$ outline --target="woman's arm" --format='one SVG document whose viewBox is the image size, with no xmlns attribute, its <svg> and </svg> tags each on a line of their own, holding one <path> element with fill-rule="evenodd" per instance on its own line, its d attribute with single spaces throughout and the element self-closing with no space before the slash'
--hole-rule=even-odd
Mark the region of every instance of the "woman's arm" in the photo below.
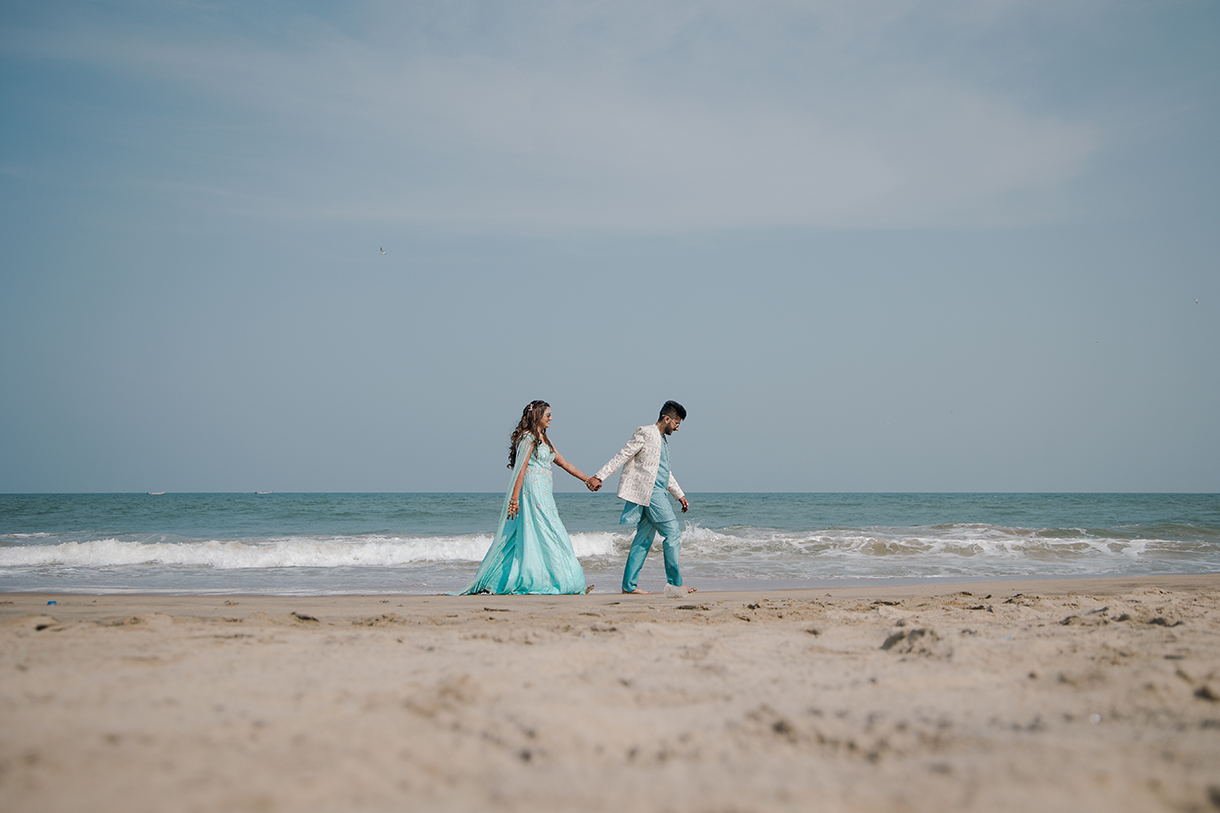
<svg viewBox="0 0 1220 813">
<path fill-rule="evenodd" d="M 519 500 L 525 474 L 530 456 L 532 456 L 535 444 L 531 442 L 528 447 L 514 484 L 512 495 L 509 502 L 507 514 L 507 519 L 513 519 L 519 511 Z"/>
<path fill-rule="evenodd" d="M 583 482 L 586 482 L 589 478 L 584 475 L 581 471 L 564 459 L 562 455 L 555 449 L 555 461 L 562 469 Z"/>
</svg>

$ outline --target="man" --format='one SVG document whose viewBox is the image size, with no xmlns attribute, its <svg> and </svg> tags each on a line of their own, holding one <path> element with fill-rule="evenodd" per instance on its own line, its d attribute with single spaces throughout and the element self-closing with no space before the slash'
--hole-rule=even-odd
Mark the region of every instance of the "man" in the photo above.
<svg viewBox="0 0 1220 813">
<path fill-rule="evenodd" d="M 687 411 L 672 399 L 663 405 L 657 423 L 639 427 L 623 449 L 585 483 L 591 491 L 599 490 L 605 478 L 623 466 L 617 495 L 626 501 L 619 524 L 637 523 L 637 530 L 626 561 L 621 592 L 631 594 L 649 593 L 638 587 L 638 577 L 657 533 L 661 533 L 667 582 L 666 595 L 680 595 L 695 592 L 696 588 L 684 588 L 679 568 L 680 527 L 666 494 L 667 490 L 678 500 L 684 513 L 689 509 L 689 504 L 670 470 L 668 436 L 678 431 Z"/>
</svg>

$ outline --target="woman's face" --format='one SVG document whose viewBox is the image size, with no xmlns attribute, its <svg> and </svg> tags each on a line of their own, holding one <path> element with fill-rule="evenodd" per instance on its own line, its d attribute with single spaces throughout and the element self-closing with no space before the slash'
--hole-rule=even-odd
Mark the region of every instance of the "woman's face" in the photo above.
<svg viewBox="0 0 1220 813">
<path fill-rule="evenodd" d="M 543 415 L 540 419 L 540 425 L 543 430 L 548 429 L 551 422 L 552 416 L 551 410 L 548 406 L 544 411 Z"/>
</svg>

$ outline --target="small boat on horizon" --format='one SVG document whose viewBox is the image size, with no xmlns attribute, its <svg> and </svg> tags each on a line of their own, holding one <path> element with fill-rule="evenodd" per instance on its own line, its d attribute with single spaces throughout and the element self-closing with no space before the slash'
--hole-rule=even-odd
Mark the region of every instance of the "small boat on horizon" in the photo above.
<svg viewBox="0 0 1220 813">
<path fill-rule="evenodd" d="M 164 491 L 158 491 L 156 492 L 147 492 L 148 495 L 163 495 L 167 493 Z"/>
</svg>

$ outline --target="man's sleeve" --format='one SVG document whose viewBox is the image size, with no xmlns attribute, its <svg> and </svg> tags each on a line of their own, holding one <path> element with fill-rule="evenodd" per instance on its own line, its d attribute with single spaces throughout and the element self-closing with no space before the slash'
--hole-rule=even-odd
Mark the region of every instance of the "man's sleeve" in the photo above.
<svg viewBox="0 0 1220 813">
<path fill-rule="evenodd" d="M 646 439 L 645 427 L 640 427 L 626 444 L 609 462 L 598 471 L 595 477 L 603 482 L 641 449 L 645 445 Z"/>
<path fill-rule="evenodd" d="M 684 498 L 684 493 L 672 473 L 670 473 L 667 488 L 668 492 L 676 499 L 680 500 Z"/>
</svg>

